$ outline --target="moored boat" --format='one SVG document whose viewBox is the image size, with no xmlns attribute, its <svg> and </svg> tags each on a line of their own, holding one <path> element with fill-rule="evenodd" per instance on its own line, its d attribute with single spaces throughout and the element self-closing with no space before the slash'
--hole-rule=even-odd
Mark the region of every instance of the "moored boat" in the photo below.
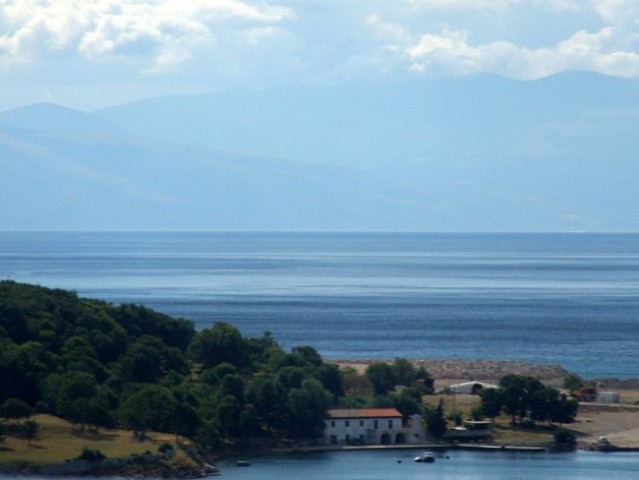
<svg viewBox="0 0 639 480">
<path fill-rule="evenodd" d="M 435 461 L 435 457 L 433 453 L 429 451 L 427 451 L 422 454 L 414 458 L 415 463 L 416 462 L 423 463 L 431 463 Z"/>
</svg>

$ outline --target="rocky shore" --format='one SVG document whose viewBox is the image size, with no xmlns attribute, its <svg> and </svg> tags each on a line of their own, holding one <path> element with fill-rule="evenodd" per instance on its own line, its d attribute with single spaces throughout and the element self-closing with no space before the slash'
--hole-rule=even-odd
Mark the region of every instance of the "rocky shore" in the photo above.
<svg viewBox="0 0 639 480">
<path fill-rule="evenodd" d="M 423 367 L 434 379 L 484 380 L 498 381 L 503 375 L 512 374 L 530 375 L 543 381 L 562 379 L 570 373 L 558 364 L 541 364 L 512 360 L 487 360 L 483 359 L 469 360 L 451 358 L 453 359 L 415 359 L 409 360 L 418 368 Z M 375 362 L 384 361 L 380 359 L 365 359 L 361 360 L 333 360 L 332 362 L 344 368 L 349 367 L 362 371 L 370 364 Z"/>
<path fill-rule="evenodd" d="M 482 360 L 440 359 L 412 360 L 417 367 L 423 367 L 435 378 L 461 379 L 472 380 L 498 380 L 506 374 L 517 374 L 531 376 L 543 381 L 563 378 L 570 373 L 558 364 L 540 364 L 510 360 Z"/>
</svg>

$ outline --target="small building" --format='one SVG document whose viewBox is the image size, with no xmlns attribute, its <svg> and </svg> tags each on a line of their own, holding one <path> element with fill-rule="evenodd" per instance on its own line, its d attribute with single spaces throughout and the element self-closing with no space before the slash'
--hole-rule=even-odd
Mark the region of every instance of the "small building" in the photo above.
<svg viewBox="0 0 639 480">
<path fill-rule="evenodd" d="M 596 387 L 581 387 L 578 391 L 574 393 L 576 399 L 581 402 L 593 402 L 597 401 L 598 391 Z"/>
<path fill-rule="evenodd" d="M 618 392 L 598 392 L 597 394 L 596 401 L 599 403 L 609 404 L 618 403 L 621 401 L 620 396 Z"/>
<path fill-rule="evenodd" d="M 462 394 L 479 394 L 482 390 L 492 388 L 500 388 L 496 385 L 477 381 L 471 381 L 458 384 L 451 385 L 445 389 L 445 393 Z"/>
<path fill-rule="evenodd" d="M 324 439 L 327 444 L 338 445 L 380 445 L 403 444 L 421 444 L 425 442 L 425 430 L 419 415 L 414 415 L 405 423 L 403 417 L 399 411 L 393 408 L 383 409 L 337 409 L 329 410 L 325 423 L 325 432 Z"/>
</svg>

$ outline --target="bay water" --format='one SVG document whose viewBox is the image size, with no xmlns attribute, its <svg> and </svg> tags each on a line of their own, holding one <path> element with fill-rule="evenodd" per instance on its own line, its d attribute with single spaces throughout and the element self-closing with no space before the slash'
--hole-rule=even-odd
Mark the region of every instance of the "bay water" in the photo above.
<svg viewBox="0 0 639 480">
<path fill-rule="evenodd" d="M 627 453 L 605 454 L 598 452 L 546 453 L 485 452 L 457 451 L 438 453 L 435 463 L 416 463 L 412 460 L 420 451 L 402 450 L 382 451 L 330 452 L 253 459 L 253 465 L 248 468 L 239 468 L 229 462 L 219 464 L 223 477 L 229 480 L 290 480 L 302 478 L 306 480 L 414 480 L 426 478 L 440 480 L 537 480 L 541 479 L 582 480 L 623 480 L 636 478 L 639 473 L 639 453 Z"/>
<path fill-rule="evenodd" d="M 236 325 L 245 336 L 260 336 L 268 330 L 284 348 L 309 344 L 330 359 L 406 358 L 506 359 L 558 364 L 588 378 L 614 377 L 623 378 L 639 377 L 639 234 L 500 234 L 141 232 L 0 232 L 0 278 L 77 291 L 80 295 L 120 303 L 139 303 L 174 316 L 189 318 L 201 329 L 221 320 Z"/>
<path fill-rule="evenodd" d="M 233 461 L 223 461 L 217 464 L 221 471 L 223 480 L 296 480 L 302 478 L 306 480 L 420 480 L 425 478 L 439 480 L 537 480 L 541 479 L 574 480 L 627 480 L 639 477 L 639 452 L 606 454 L 601 452 L 543 453 L 488 452 L 456 451 L 438 453 L 435 463 L 416 463 L 411 460 L 421 452 L 415 450 L 387 450 L 383 451 L 362 451 L 311 453 L 251 458 L 252 466 L 238 468 Z M 0 480 L 30 479 L 53 480 L 53 477 L 17 476 L 0 472 Z M 64 477 L 68 480 L 80 480 L 86 477 Z"/>
</svg>

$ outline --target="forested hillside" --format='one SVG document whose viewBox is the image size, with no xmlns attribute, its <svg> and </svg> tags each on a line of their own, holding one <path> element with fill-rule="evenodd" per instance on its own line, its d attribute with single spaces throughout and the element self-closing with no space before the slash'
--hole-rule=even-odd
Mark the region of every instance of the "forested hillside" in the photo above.
<svg viewBox="0 0 639 480">
<path fill-rule="evenodd" d="M 261 338 L 245 338 L 233 325 L 217 323 L 196 333 L 192 321 L 176 319 L 141 306 L 110 304 L 102 301 L 81 298 L 73 292 L 5 281 L 0 282 L 0 419 L 20 419 L 39 412 L 63 417 L 81 430 L 120 427 L 128 429 L 141 441 L 150 429 L 189 438 L 204 450 L 213 451 L 265 439 L 272 446 L 279 440 L 316 440 L 322 436 L 328 408 L 395 407 L 405 418 L 420 413 L 431 436 L 438 438 L 447 430 L 441 402 L 437 408 L 424 402 L 424 395 L 433 392 L 429 373 L 403 358 L 369 364 L 365 371 L 344 370 L 325 362 L 312 346 L 299 346 L 286 353 L 267 332 Z M 479 407 L 472 412 L 473 418 L 494 417 L 504 412 L 520 421 L 571 423 L 578 404 L 529 376 L 511 375 L 503 378 L 498 390 L 487 389 Z M 33 420 L 22 424 L 32 435 L 38 430 Z M 448 416 L 461 422 L 461 413 L 455 410 Z M 0 441 L 4 428 L 0 421 Z"/>
<path fill-rule="evenodd" d="M 117 425 L 131 429 L 138 437 L 144 437 L 147 428 L 196 438 L 203 447 L 215 448 L 233 439 L 260 436 L 301 438 L 317 436 L 321 431 L 326 410 L 343 394 L 340 372 L 333 366 L 325 364 L 312 347 L 299 347 L 286 354 L 267 333 L 261 338 L 245 338 L 232 326 L 220 322 L 196 334 L 192 322 L 167 316 L 144 307 L 132 305 L 117 306 L 99 301 L 80 298 L 72 292 L 4 281 L 0 285 L 0 417 L 23 416 L 27 412 L 50 413 L 68 419 L 80 428 L 112 427 Z"/>
</svg>

